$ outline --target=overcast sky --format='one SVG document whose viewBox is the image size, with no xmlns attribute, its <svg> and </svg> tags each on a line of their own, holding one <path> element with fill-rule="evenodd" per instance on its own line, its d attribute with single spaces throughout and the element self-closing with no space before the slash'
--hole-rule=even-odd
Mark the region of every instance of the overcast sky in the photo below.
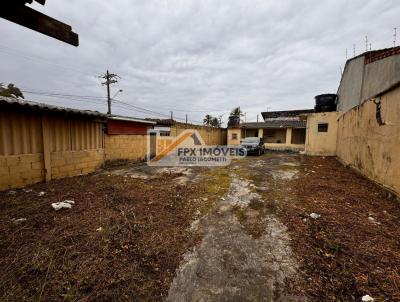
<svg viewBox="0 0 400 302">
<path fill-rule="evenodd" d="M 140 117 L 174 113 L 174 117 L 184 118 L 187 111 L 190 121 L 201 121 L 206 112 L 215 115 L 225 114 L 224 120 L 232 108 L 239 106 L 247 113 L 247 121 L 254 121 L 260 111 L 313 108 L 314 96 L 321 93 L 336 92 L 340 78 L 340 68 L 344 66 L 347 47 L 349 57 L 353 56 L 353 43 L 357 54 L 365 51 L 365 36 L 367 35 L 373 50 L 393 46 L 393 28 L 398 27 L 398 44 L 400 44 L 400 0 L 342 0 L 264 1 L 226 0 L 193 1 L 73 0 L 48 0 L 45 6 L 34 4 L 34 8 L 70 25 L 79 35 L 80 44 L 77 48 L 4 20 L 0 18 L 0 83 L 14 83 L 26 91 L 33 91 L 37 94 L 24 93 L 27 99 L 65 106 L 106 112 L 106 90 L 98 77 L 108 69 L 122 78 L 112 88 L 112 94 L 123 89 L 116 97 L 120 101 L 156 112 L 146 114 L 140 109 L 118 103 L 113 104 L 113 113 Z M 42 94 L 80 95 L 86 97 L 47 96 Z"/>
</svg>

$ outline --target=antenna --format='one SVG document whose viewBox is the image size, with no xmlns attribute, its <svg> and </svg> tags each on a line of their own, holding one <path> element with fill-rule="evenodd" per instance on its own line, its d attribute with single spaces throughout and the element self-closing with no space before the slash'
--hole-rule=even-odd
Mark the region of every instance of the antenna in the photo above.
<svg viewBox="0 0 400 302">
<path fill-rule="evenodd" d="M 372 43 L 369 43 L 369 49 L 371 52 L 372 48 Z"/>
<path fill-rule="evenodd" d="M 365 41 L 366 45 L 365 43 L 366 47 L 366 51 L 368 51 L 368 36 L 365 36 Z"/>
<path fill-rule="evenodd" d="M 346 62 L 348 58 L 348 49 L 346 47 Z"/>
<path fill-rule="evenodd" d="M 394 47 L 396 47 L 396 43 L 397 33 L 397 29 L 395 26 L 394 30 L 393 39 L 394 37 L 393 42 Z"/>
<path fill-rule="evenodd" d="M 353 45 L 353 56 L 355 57 L 356 50 L 356 46 L 354 43 Z"/>
</svg>

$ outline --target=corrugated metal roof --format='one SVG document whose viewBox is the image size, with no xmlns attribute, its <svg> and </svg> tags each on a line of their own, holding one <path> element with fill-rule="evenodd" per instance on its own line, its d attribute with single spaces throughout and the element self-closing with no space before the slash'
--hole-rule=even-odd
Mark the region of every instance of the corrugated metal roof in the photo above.
<svg viewBox="0 0 400 302">
<path fill-rule="evenodd" d="M 0 105 L 8 105 L 19 106 L 32 109 L 46 111 L 59 112 L 71 114 L 83 115 L 87 115 L 97 117 L 107 117 L 107 115 L 96 111 L 86 110 L 82 110 L 64 107 L 56 106 L 38 102 L 30 101 L 23 99 L 13 98 L 0 96 Z"/>
<path fill-rule="evenodd" d="M 301 114 L 312 113 L 314 112 L 314 109 L 302 109 L 300 110 L 293 110 L 279 111 L 275 111 L 263 112 L 261 113 L 265 121 L 266 120 L 272 118 L 292 117 L 297 117 Z"/>
<path fill-rule="evenodd" d="M 272 120 L 258 123 L 255 122 L 251 123 L 246 123 L 240 124 L 241 129 L 242 128 L 252 129 L 265 128 L 306 128 L 306 121 L 296 120 L 275 120 L 277 119 Z"/>
<path fill-rule="evenodd" d="M 124 116 L 116 115 L 112 115 L 108 116 L 108 119 L 115 120 L 127 121 L 143 123 L 155 125 L 156 123 L 156 122 L 151 120 L 145 119 L 136 118 Z"/>
</svg>

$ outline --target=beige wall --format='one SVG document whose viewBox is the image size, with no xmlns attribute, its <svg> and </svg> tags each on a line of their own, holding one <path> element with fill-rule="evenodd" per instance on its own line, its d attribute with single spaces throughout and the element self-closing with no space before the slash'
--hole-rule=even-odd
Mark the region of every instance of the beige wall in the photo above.
<svg viewBox="0 0 400 302">
<path fill-rule="evenodd" d="M 147 135 L 106 135 L 104 140 L 105 150 L 105 159 L 110 161 L 115 160 L 126 160 L 141 161 L 145 160 L 147 152 Z M 215 128 L 203 126 L 181 124 L 180 122 L 171 127 L 170 136 L 175 137 L 187 129 L 194 129 L 198 131 L 206 144 L 211 145 L 226 145 L 227 133 L 226 129 L 220 128 Z"/>
<path fill-rule="evenodd" d="M 87 174 L 93 172 L 103 164 L 104 160 L 104 149 L 96 149 L 94 150 L 68 151 L 59 151 L 51 153 L 51 159 L 52 179 L 55 179 L 75 176 L 83 174 Z"/>
<path fill-rule="evenodd" d="M 14 155 L 0 156 L 0 190 L 10 188 L 22 187 L 30 184 L 39 182 L 44 179 L 44 170 L 43 155 L 40 153 L 36 153 L 34 154 L 24 154 Z"/>
<path fill-rule="evenodd" d="M 189 125 L 178 123 L 171 127 L 170 136 L 176 136 L 183 132 L 184 130 L 188 129 L 192 129 L 197 130 L 200 134 L 206 145 L 227 145 L 227 129 L 223 128 L 216 128 L 205 126 L 192 125 L 188 124 Z"/>
<path fill-rule="evenodd" d="M 0 112 L 0 190 L 20 187 L 46 180 L 89 173 L 93 171 L 102 164 L 104 159 L 102 124 L 90 117 L 73 115 L 63 116 L 56 113 L 45 113 L 41 112 L 2 108 Z"/>
<path fill-rule="evenodd" d="M 285 144 L 286 142 L 286 128 L 282 129 L 264 129 L 263 133 L 264 137 L 264 141 L 265 143 L 280 144 Z"/>
<path fill-rule="evenodd" d="M 241 136 L 241 129 L 239 128 L 228 128 L 227 133 L 227 145 L 238 145 L 240 144 Z M 236 134 L 237 139 L 233 139 L 233 134 Z"/>
<path fill-rule="evenodd" d="M 400 194 L 400 91 L 400 87 L 376 99 L 376 101 L 381 101 L 381 115 L 385 125 L 378 125 L 376 118 L 377 107 L 372 100 L 365 102 L 342 115 L 338 121 L 337 155 L 344 163 L 352 166 L 371 179 Z"/>
<path fill-rule="evenodd" d="M 324 113 L 317 113 L 311 114 L 307 116 L 307 126 L 305 151 L 307 155 L 313 155 L 334 156 L 336 153 L 337 131 L 337 124 L 338 112 L 326 112 Z M 328 123 L 328 132 L 318 132 L 318 123 Z"/>
<path fill-rule="evenodd" d="M 141 161 L 145 159 L 147 151 L 147 135 L 105 135 L 105 160 L 112 160 L 125 159 L 137 161 Z"/>
</svg>

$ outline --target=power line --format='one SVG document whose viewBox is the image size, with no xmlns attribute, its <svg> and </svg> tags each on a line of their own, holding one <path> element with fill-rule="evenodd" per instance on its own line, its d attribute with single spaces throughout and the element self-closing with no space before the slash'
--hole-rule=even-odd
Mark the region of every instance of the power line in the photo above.
<svg viewBox="0 0 400 302">
<path fill-rule="evenodd" d="M 10 55 L 19 57 L 27 60 L 34 61 L 47 64 L 50 65 L 56 66 L 62 69 L 71 71 L 79 73 L 87 76 L 91 76 L 92 78 L 92 74 L 80 70 L 72 67 L 69 67 L 64 64 L 57 63 L 47 59 L 41 57 L 29 55 L 16 49 L 14 49 L 10 47 L 2 45 L 0 45 L 0 52 Z"/>
<path fill-rule="evenodd" d="M 42 90 L 37 91 L 28 88 L 26 89 L 21 89 L 22 92 L 37 95 L 45 96 L 53 98 L 60 98 L 69 100 L 77 102 L 90 103 L 98 105 L 103 105 L 107 98 L 102 96 L 81 95 L 75 94 L 70 94 L 55 92 L 44 91 Z M 123 107 L 126 109 L 128 108 L 134 111 L 150 115 L 151 114 L 164 117 L 166 118 L 170 118 L 170 115 L 142 107 L 138 106 L 116 99 L 111 99 L 112 102 L 121 105 L 118 107 Z M 175 116 L 175 119 L 187 122 L 186 121 L 186 117 L 181 117 Z M 202 122 L 195 120 L 188 119 L 190 122 L 202 124 Z M 180 110 L 173 110 L 176 111 L 182 111 Z M 191 111 L 185 111 L 188 112 L 193 112 Z"/>
<path fill-rule="evenodd" d="M 152 110 L 142 107 L 130 104 L 119 100 L 113 99 L 113 102 L 116 102 L 124 105 L 137 111 L 142 111 L 140 112 L 155 114 L 161 116 L 163 116 L 167 118 L 171 118 L 171 116 L 167 114 L 162 113 Z M 185 121 L 186 123 L 186 118 L 180 117 L 175 116 L 174 118 L 177 120 Z M 202 122 L 194 120 L 188 120 L 195 123 L 199 123 L 201 124 Z"/>
<path fill-rule="evenodd" d="M 98 99 L 105 100 L 106 98 L 107 97 L 97 96 L 80 95 L 70 94 L 65 94 L 52 92 L 40 91 L 27 90 L 21 89 L 22 92 L 24 92 L 32 94 L 44 95 L 57 96 L 74 97 L 88 99 Z"/>
</svg>

